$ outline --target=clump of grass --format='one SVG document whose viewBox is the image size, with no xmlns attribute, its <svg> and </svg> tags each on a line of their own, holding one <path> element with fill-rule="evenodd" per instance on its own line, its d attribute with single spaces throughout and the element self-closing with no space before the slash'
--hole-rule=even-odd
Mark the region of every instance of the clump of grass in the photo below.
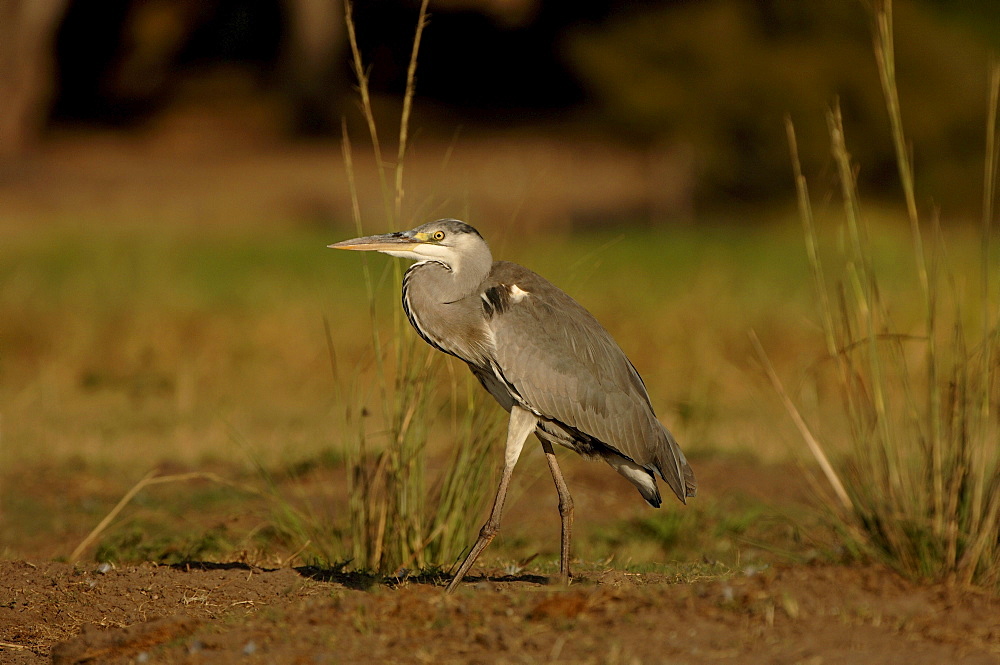
<svg viewBox="0 0 1000 665">
<path fill-rule="evenodd" d="M 828 117 L 833 156 L 838 174 L 844 210 L 845 245 L 832 281 L 819 257 L 819 242 L 806 183 L 799 162 L 793 126 L 788 124 L 800 208 L 827 347 L 850 429 L 851 446 L 839 473 L 830 465 L 824 467 L 837 498 L 832 502 L 852 543 L 913 577 L 1000 588 L 1000 422 L 1000 396 L 995 367 L 1000 357 L 1000 326 L 990 270 L 990 240 L 998 166 L 997 111 L 1000 92 L 1000 65 L 993 68 L 989 99 L 983 205 L 979 299 L 971 299 L 972 316 L 949 269 L 942 230 L 934 219 L 932 243 L 925 243 L 925 225 L 916 202 L 914 169 L 905 135 L 896 87 L 891 0 L 882 0 L 874 9 L 875 54 L 889 118 L 913 246 L 915 288 L 922 294 L 920 321 L 908 327 L 894 323 L 892 301 L 879 284 L 879 269 L 872 257 L 869 229 L 865 221 L 839 108 L 833 108 Z M 822 464 L 827 457 L 793 406 L 793 415 Z"/>
<path fill-rule="evenodd" d="M 455 561 L 469 539 L 484 502 L 487 447 L 497 432 L 495 417 L 479 414 L 471 380 L 464 380 L 466 398 L 455 381 L 441 389 L 437 356 L 411 333 L 397 306 L 394 310 L 391 339 L 383 344 L 374 283 L 366 260 L 362 258 L 368 296 L 375 360 L 375 399 L 381 411 L 378 415 L 380 445 L 371 439 L 365 405 L 369 391 L 351 389 L 346 399 L 346 447 L 348 472 L 351 551 L 355 564 L 383 574 L 412 566 L 422 569 Z M 420 42 L 427 19 L 428 0 L 422 0 L 407 74 L 394 167 L 387 166 L 369 93 L 367 71 L 361 57 L 349 3 L 345 4 L 348 35 L 361 103 L 379 173 L 387 228 L 394 230 L 406 225 L 402 219 L 403 177 Z M 442 402 L 452 405 L 452 434 L 456 444 L 445 468 L 430 481 L 428 477 L 428 445 L 431 420 L 441 415 L 438 390 L 447 392 Z M 343 153 L 351 190 L 354 222 L 359 235 L 364 235 L 363 216 L 354 180 L 354 162 L 351 142 L 345 127 L 343 134 Z M 391 262 L 395 285 L 401 282 L 402 272 L 398 261 Z M 336 358 L 331 340 L 331 358 Z"/>
<path fill-rule="evenodd" d="M 493 482 L 489 451 L 493 443 L 501 440 L 503 421 L 497 408 L 485 394 L 479 385 L 468 376 L 463 376 L 461 380 L 454 376 L 450 392 L 452 410 L 451 431 L 455 433 L 455 443 L 445 468 L 432 490 L 430 506 L 430 530 L 426 537 L 425 552 L 416 551 L 414 555 L 419 566 L 451 564 L 456 561 L 473 540 L 482 518 Z M 464 403 L 458 404 L 462 387 L 464 387 Z"/>
</svg>

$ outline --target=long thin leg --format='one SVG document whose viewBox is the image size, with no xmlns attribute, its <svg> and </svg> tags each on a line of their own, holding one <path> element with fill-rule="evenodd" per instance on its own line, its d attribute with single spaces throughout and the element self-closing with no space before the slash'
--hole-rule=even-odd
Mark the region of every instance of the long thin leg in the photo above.
<svg viewBox="0 0 1000 665">
<path fill-rule="evenodd" d="M 570 575 L 570 558 L 572 529 L 574 514 L 574 504 L 563 476 L 550 442 L 544 438 L 540 438 L 545 455 L 558 495 L 558 504 L 561 520 L 561 543 L 560 578 L 564 583 L 568 583 Z"/>
<path fill-rule="evenodd" d="M 453 592 L 481 553 L 492 541 L 498 531 L 505 498 L 512 473 L 527 437 L 534 431 L 537 423 L 537 417 L 529 411 L 514 404 L 511 410 L 505 450 L 505 460 L 503 470 L 491 513 L 487 521 L 481 528 L 479 537 L 447 588 L 447 593 Z"/>
</svg>

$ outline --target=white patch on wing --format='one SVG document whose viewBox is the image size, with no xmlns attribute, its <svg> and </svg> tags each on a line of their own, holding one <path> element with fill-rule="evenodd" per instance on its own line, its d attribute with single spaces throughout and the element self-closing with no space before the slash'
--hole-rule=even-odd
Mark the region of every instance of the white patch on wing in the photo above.
<svg viewBox="0 0 1000 665">
<path fill-rule="evenodd" d="M 518 303 L 522 300 L 529 295 L 529 292 L 523 290 L 515 284 L 509 286 L 508 290 L 510 294 L 512 301 L 514 304 Z"/>
</svg>

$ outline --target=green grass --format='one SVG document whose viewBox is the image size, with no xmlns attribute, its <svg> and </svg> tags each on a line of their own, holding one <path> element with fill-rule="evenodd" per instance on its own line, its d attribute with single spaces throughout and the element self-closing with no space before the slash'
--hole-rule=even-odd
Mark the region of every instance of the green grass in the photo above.
<svg viewBox="0 0 1000 665">
<path fill-rule="evenodd" d="M 787 564 L 815 560 L 838 560 L 835 542 L 816 514 L 803 506 L 780 506 L 747 496 L 738 491 L 704 497 L 686 507 L 637 512 L 633 517 L 590 529 L 580 555 L 587 560 L 609 560 L 630 570 L 663 571 L 663 566 L 677 566 L 698 562 L 724 570 L 755 569 L 779 563 Z"/>
<path fill-rule="evenodd" d="M 114 563 L 138 563 L 150 561 L 168 565 L 197 561 L 207 561 L 233 552 L 236 548 L 226 527 L 222 525 L 200 532 L 193 532 L 188 529 L 165 529 L 162 522 L 145 523 L 137 520 L 129 520 L 101 541 L 94 554 L 95 561 Z"/>
<path fill-rule="evenodd" d="M 78 454 L 97 462 L 148 463 L 163 459 L 191 462 L 240 456 L 228 428 L 239 431 L 268 464 L 311 458 L 341 444 L 332 430 L 339 420 L 324 326 L 330 320 L 335 352 L 343 372 L 371 378 L 375 365 L 364 285 L 357 261 L 335 257 L 324 247 L 345 231 L 282 231 L 280 242 L 273 233 L 242 229 L 204 233 L 155 229 L 142 235 L 112 230 L 82 235 L 68 225 L 54 225 L 43 232 L 11 233 L 0 257 L 0 393 L 4 398 L 4 456 L 8 462 L 67 459 Z M 725 229 L 702 235 L 695 230 L 645 232 L 632 230 L 589 236 L 533 236 L 530 243 L 496 253 L 538 270 L 569 291 L 603 321 L 643 373 L 659 413 L 670 422 L 680 413 L 705 414 L 698 439 L 687 446 L 751 449 L 769 459 L 785 455 L 783 441 L 734 427 L 743 418 L 758 418 L 759 403 L 745 388 L 753 380 L 745 331 L 752 328 L 787 352 L 774 359 L 783 373 L 793 375 L 801 357 L 818 346 L 800 332 L 812 325 L 811 293 L 796 228 L 787 220 L 769 226 Z M 381 321 L 391 322 L 398 307 L 398 289 L 388 260 L 372 263 L 376 283 L 375 306 Z M 957 236 L 948 251 L 960 268 L 979 253 L 975 235 Z M 893 239 L 875 261 L 900 280 L 908 270 Z M 894 310 L 909 320 L 918 316 L 919 304 L 904 293 Z M 459 364 L 436 358 L 435 377 L 465 372 Z M 978 281 L 973 270 L 956 280 Z M 403 327 L 402 339 L 415 337 Z M 901 235 L 889 226 L 890 239 Z"/>
</svg>

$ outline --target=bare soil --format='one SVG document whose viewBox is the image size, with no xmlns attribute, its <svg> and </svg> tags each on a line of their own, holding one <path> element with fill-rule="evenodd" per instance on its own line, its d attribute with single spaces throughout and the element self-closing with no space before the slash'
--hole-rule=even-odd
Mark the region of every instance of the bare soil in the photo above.
<svg viewBox="0 0 1000 665">
<path fill-rule="evenodd" d="M 689 542 L 665 550 L 660 561 L 678 560 L 677 573 L 635 572 L 636 562 L 574 560 L 574 578 L 567 588 L 545 574 L 553 570 L 558 527 L 551 484 L 543 477 L 528 483 L 507 514 L 501 536 L 455 595 L 445 595 L 446 574 L 391 578 L 307 566 L 267 565 L 268 558 L 235 554 L 216 562 L 122 565 L 46 561 L 43 552 L 58 553 L 71 549 L 56 533 L 25 540 L 17 551 L 39 553 L 37 559 L 0 561 L 0 663 L 278 663 L 708 663 L 904 663 L 914 665 L 949 663 L 1000 664 L 1000 598 L 979 591 L 910 582 L 885 567 L 872 564 L 835 564 L 832 553 L 809 554 L 815 543 L 794 543 L 780 518 L 765 518 L 736 540 L 738 566 L 711 564 L 712 550 L 693 555 Z M 763 465 L 754 459 L 697 460 L 705 491 L 698 501 L 720 507 L 766 499 L 773 515 L 804 514 L 813 498 L 807 484 L 792 465 Z M 652 514 L 624 483 L 610 484 L 600 465 L 569 463 L 567 476 L 577 498 L 577 542 L 586 550 L 594 533 Z M 62 537 L 76 543 L 91 524 L 65 507 L 70 525 Z M 523 552 L 525 545 L 541 555 L 520 568 L 504 564 Z M 87 474 L 68 474 L 59 481 L 69 487 L 92 485 Z M 43 482 L 18 485 L 23 493 L 47 493 Z M 336 477 L 327 475 L 322 483 L 335 493 Z M 699 510 L 669 505 L 662 510 Z M 206 510 L 206 526 L 215 518 Z"/>
<path fill-rule="evenodd" d="M 609 570 L 586 573 L 566 589 L 533 574 L 510 578 L 495 571 L 471 579 L 458 593 L 447 597 L 438 581 L 406 580 L 374 584 L 366 576 L 330 574 L 312 568 L 259 569 L 242 564 L 163 566 L 150 564 L 105 570 L 97 567 L 8 561 L 0 563 L 0 662 L 21 664 L 52 663 L 310 663 L 333 662 L 384 663 L 500 663 L 511 662 L 694 663 L 717 662 L 764 663 L 1000 663 L 1000 602 L 988 596 L 936 586 L 917 586 L 880 567 L 804 566 L 775 568 L 722 581 L 678 584 L 657 574 L 632 574 Z"/>
</svg>

